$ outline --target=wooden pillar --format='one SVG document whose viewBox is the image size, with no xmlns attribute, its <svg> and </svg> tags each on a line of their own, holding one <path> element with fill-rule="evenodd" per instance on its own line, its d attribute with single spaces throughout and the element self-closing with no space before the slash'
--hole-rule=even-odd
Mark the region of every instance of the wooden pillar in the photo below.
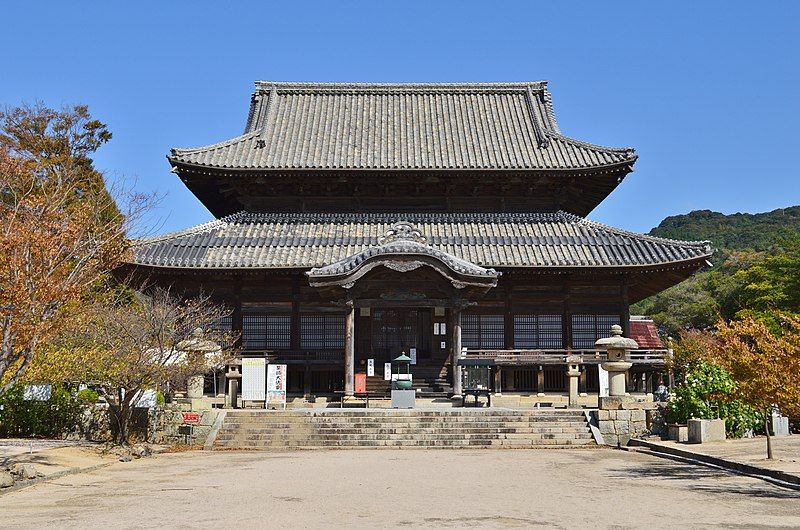
<svg viewBox="0 0 800 530">
<path fill-rule="evenodd" d="M 539 366 L 539 369 L 537 373 L 537 393 L 543 396 L 544 392 L 545 381 L 543 366 Z"/>
<path fill-rule="evenodd" d="M 452 353 L 451 357 L 452 361 L 452 375 L 453 379 L 452 384 L 454 395 L 461 396 L 462 392 L 462 379 L 461 375 L 462 369 L 458 363 L 461 353 L 462 346 L 461 325 L 461 308 L 456 307 L 451 310 L 452 318 L 451 328 L 452 332 Z"/>
<path fill-rule="evenodd" d="M 239 332 L 235 342 L 235 347 L 241 349 L 243 346 L 243 324 L 242 307 L 241 286 L 238 282 L 234 290 L 234 296 L 232 316 L 232 331 Z"/>
<path fill-rule="evenodd" d="M 502 394 L 502 370 L 500 366 L 495 366 L 494 375 L 494 390 L 495 394 L 500 395 Z"/>
<path fill-rule="evenodd" d="M 620 322 L 623 332 L 623 337 L 630 337 L 631 328 L 630 327 L 630 316 L 629 291 L 627 282 L 627 278 L 622 280 L 621 288 L 621 305 L 620 316 L 621 322 Z"/>
<path fill-rule="evenodd" d="M 310 364 L 306 363 L 304 366 L 303 387 L 303 391 L 305 396 L 309 396 L 312 392 L 311 385 L 312 376 L 311 375 L 311 369 Z"/>
<path fill-rule="evenodd" d="M 584 364 L 581 368 L 581 372 L 579 378 L 579 393 L 586 393 L 587 374 L 588 366 Z"/>
<path fill-rule="evenodd" d="M 345 395 L 350 396 L 354 395 L 354 373 L 355 329 L 355 306 L 351 303 L 349 305 L 345 320 L 345 330 L 344 373 L 345 384 L 344 387 Z"/>
</svg>

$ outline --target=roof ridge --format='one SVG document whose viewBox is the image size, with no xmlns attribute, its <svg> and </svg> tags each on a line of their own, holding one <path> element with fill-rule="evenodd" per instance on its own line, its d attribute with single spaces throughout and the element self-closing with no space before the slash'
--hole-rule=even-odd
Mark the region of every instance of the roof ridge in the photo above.
<svg viewBox="0 0 800 530">
<path fill-rule="evenodd" d="M 594 226 L 620 235 L 644 239 L 650 241 L 658 243 L 671 244 L 696 247 L 711 250 L 711 241 L 707 240 L 701 240 L 689 241 L 665 238 L 640 233 L 615 227 L 566 212 L 560 211 L 564 215 L 575 219 L 580 222 Z"/>
<path fill-rule="evenodd" d="M 256 93 L 262 93 L 273 89 L 284 90 L 307 90 L 311 89 L 328 90 L 441 90 L 449 89 L 458 90 L 525 90 L 529 88 L 539 91 L 547 89 L 547 81 L 542 80 L 536 81 L 506 82 L 364 82 L 301 82 L 257 80 L 255 83 Z"/>
<path fill-rule="evenodd" d="M 543 129 L 545 134 L 582 147 L 609 152 L 620 153 L 626 153 L 630 152 L 635 153 L 635 148 L 631 147 L 610 147 L 579 140 L 565 135 L 559 131 L 559 133 L 551 129 L 544 127 Z"/>
<path fill-rule="evenodd" d="M 197 225 L 182 230 L 174 231 L 148 238 L 137 239 L 132 242 L 132 246 L 137 246 L 160 242 L 178 237 L 196 234 L 223 225 L 236 217 L 240 217 L 243 211 L 241 211 L 230 215 L 219 218 Z"/>
<path fill-rule="evenodd" d="M 260 129 L 244 133 L 235 137 L 212 144 L 191 148 L 173 148 L 169 151 L 171 155 L 182 154 L 190 154 L 202 151 L 206 151 L 212 149 L 229 146 L 241 141 L 244 141 L 258 135 L 260 133 Z"/>
</svg>

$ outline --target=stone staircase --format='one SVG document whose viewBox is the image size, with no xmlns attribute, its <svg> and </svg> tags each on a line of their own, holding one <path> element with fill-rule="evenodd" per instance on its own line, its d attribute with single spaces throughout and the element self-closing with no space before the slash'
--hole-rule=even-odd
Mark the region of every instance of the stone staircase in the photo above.
<svg viewBox="0 0 800 530">
<path fill-rule="evenodd" d="M 310 410 L 296 411 L 232 410 L 227 413 L 213 443 L 215 449 L 257 449 L 376 448 L 568 448 L 596 446 L 583 412 L 579 410 L 518 410 L 457 408 L 437 410 L 424 409 L 406 410 L 379 409 L 353 410 Z"/>
</svg>

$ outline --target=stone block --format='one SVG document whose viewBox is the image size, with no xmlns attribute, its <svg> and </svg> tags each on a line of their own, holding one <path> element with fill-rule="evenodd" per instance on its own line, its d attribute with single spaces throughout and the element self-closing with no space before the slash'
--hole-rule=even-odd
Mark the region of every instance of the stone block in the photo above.
<svg viewBox="0 0 800 530">
<path fill-rule="evenodd" d="M 680 442 L 688 442 L 688 426 L 675 424 L 671 424 L 667 426 L 668 439 Z"/>
<path fill-rule="evenodd" d="M 602 410 L 598 410 L 598 416 L 597 416 L 599 421 L 605 420 L 609 420 L 610 418 L 610 411 L 600 409 Z"/>
<path fill-rule="evenodd" d="M 638 409 L 640 410 L 631 410 L 630 413 L 630 418 L 632 421 L 641 422 L 639 421 L 644 422 L 646 418 L 646 414 L 645 410 Z"/>
<path fill-rule="evenodd" d="M 626 422 L 631 419 L 631 411 L 627 410 L 618 410 L 613 414 L 617 417 L 615 419 L 619 421 L 626 421 Z"/>
<path fill-rule="evenodd" d="M 774 414 L 772 415 L 771 430 L 771 434 L 774 436 L 786 436 L 790 434 L 789 425 L 789 418 L 784 416 Z"/>
<path fill-rule="evenodd" d="M 702 443 L 716 441 L 725 441 L 725 425 L 724 420 L 718 419 L 711 420 L 697 419 L 690 419 L 688 422 L 688 443 Z"/>
<path fill-rule="evenodd" d="M 10 487 L 14 485 L 14 481 L 13 477 L 11 473 L 7 471 L 0 471 L 0 488 L 5 488 Z"/>
</svg>

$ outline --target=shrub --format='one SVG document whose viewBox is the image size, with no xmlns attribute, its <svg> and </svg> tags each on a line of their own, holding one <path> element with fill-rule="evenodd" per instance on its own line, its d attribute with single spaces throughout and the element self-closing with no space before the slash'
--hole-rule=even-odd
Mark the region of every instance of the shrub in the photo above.
<svg viewBox="0 0 800 530">
<path fill-rule="evenodd" d="M 0 397 L 0 436 L 9 437 L 34 437 L 57 438 L 62 437 L 75 429 L 80 425 L 83 402 L 66 387 L 62 385 L 53 385 L 49 401 L 29 401 L 24 399 L 24 384 L 17 384 Z"/>
<path fill-rule="evenodd" d="M 95 391 L 86 387 L 85 389 L 79 391 L 76 396 L 77 400 L 83 405 L 91 405 L 96 403 L 99 398 L 99 394 Z"/>
<path fill-rule="evenodd" d="M 744 435 L 747 430 L 754 429 L 761 424 L 759 415 L 753 408 L 734 398 L 736 385 L 729 373 L 722 368 L 706 361 L 699 361 L 686 366 L 683 382 L 676 386 L 669 404 L 669 414 L 672 421 L 683 424 L 689 419 L 725 419 L 727 436 L 734 438 L 738 438 Z"/>
</svg>

